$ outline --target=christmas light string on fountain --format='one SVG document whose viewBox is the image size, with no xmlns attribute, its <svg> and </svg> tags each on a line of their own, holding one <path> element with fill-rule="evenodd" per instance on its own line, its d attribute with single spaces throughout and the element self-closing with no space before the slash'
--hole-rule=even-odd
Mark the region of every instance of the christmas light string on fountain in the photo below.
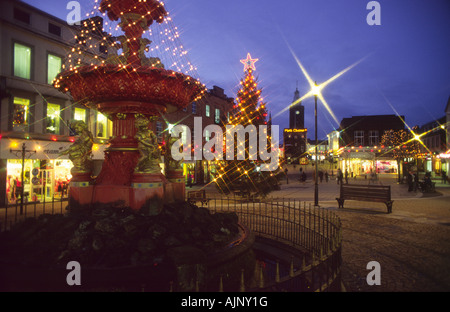
<svg viewBox="0 0 450 312">
<path fill-rule="evenodd" d="M 95 0 L 95 4 L 91 12 L 87 13 L 78 32 L 74 34 L 75 45 L 67 56 L 66 62 L 63 66 L 63 70 L 68 69 L 77 73 L 77 68 L 83 65 L 100 66 L 108 63 L 108 58 L 116 53 L 123 58 L 116 58 L 117 63 L 121 65 L 120 69 L 133 71 L 133 69 L 129 69 L 126 61 L 123 60 L 124 52 L 119 40 L 123 34 L 120 26 L 120 22 L 109 20 L 106 12 L 102 13 L 99 10 L 98 0 Z M 151 65 L 157 67 L 162 63 L 168 69 L 183 73 L 192 77 L 198 81 L 197 68 L 191 63 L 187 56 L 188 52 L 181 43 L 179 31 L 172 21 L 168 12 L 161 24 L 156 23 L 144 31 L 142 37 L 151 42 L 144 52 L 147 57 L 161 58 L 161 62 L 157 61 Z M 96 17 L 103 17 L 103 29 L 99 27 L 101 23 L 96 24 Z M 102 45 L 104 53 L 98 52 Z M 119 0 L 111 0 L 109 5 Z M 158 1 L 161 6 L 164 6 L 164 2 Z M 147 16 L 142 15 L 142 21 Z M 137 40 L 132 38 L 127 41 Z M 151 15 L 150 11 L 146 14 Z"/>
</svg>

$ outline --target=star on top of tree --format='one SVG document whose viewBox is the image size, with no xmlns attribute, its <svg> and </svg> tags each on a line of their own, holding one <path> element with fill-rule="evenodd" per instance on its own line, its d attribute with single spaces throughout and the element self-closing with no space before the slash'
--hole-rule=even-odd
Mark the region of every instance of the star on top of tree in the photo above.
<svg viewBox="0 0 450 312">
<path fill-rule="evenodd" d="M 244 72 L 248 70 L 249 69 L 256 70 L 255 63 L 260 60 L 258 59 L 252 59 L 250 53 L 248 53 L 246 59 L 240 60 L 241 63 L 244 64 Z"/>
</svg>

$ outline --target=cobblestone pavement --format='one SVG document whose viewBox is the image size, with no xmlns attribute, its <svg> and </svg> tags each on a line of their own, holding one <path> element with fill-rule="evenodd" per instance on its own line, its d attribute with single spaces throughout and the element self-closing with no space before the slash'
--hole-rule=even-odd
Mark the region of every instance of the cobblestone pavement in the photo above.
<svg viewBox="0 0 450 312">
<path fill-rule="evenodd" d="M 342 274 L 345 290 L 349 292 L 437 292 L 450 291 L 450 185 L 436 184 L 437 194 L 425 194 L 407 191 L 407 185 L 396 183 L 396 175 L 386 175 L 381 177 L 378 183 L 391 186 L 392 197 L 394 201 L 392 214 L 387 214 L 385 205 L 381 203 L 354 201 L 345 201 L 345 209 L 338 209 L 336 198 L 339 193 L 339 186 L 334 179 L 319 184 L 319 205 L 323 208 L 332 210 L 340 217 L 343 227 L 343 270 Z M 289 167 L 289 181 L 288 185 L 284 180 L 280 191 L 273 192 L 270 196 L 300 199 L 308 202 L 313 202 L 314 185 L 310 178 L 304 183 L 299 182 L 293 168 Z M 369 286 L 365 280 L 370 270 L 365 268 L 370 261 L 378 261 L 381 268 L 381 285 Z M 368 183 L 364 176 L 348 180 L 351 184 Z M 214 192 L 212 187 L 207 189 Z"/>
</svg>

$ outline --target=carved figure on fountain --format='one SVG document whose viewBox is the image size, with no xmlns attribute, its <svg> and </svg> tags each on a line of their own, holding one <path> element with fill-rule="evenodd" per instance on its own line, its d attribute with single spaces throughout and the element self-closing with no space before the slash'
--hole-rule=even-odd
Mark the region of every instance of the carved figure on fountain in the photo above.
<svg viewBox="0 0 450 312">
<path fill-rule="evenodd" d="M 137 130 L 135 137 L 138 143 L 138 149 L 141 156 L 137 164 L 135 169 L 135 173 L 149 173 L 156 174 L 161 173 L 161 168 L 159 165 L 161 158 L 161 153 L 159 149 L 158 142 L 156 135 L 148 127 L 150 122 L 147 118 L 143 117 L 138 117 L 135 122 Z"/>
<path fill-rule="evenodd" d="M 174 137 L 170 137 L 167 142 L 165 155 L 164 160 L 165 158 L 165 164 L 166 172 L 180 170 L 182 170 L 182 160 L 176 160 L 172 157 L 172 153 L 171 152 L 173 144 L 179 140 L 179 138 Z"/>
<path fill-rule="evenodd" d="M 72 175 L 77 174 L 84 174 L 92 172 L 92 150 L 94 141 L 93 140 L 93 134 L 89 131 L 87 126 L 84 121 L 76 120 L 71 123 L 71 127 L 75 132 L 78 136 L 77 140 L 66 150 L 61 152 L 59 156 L 68 155 L 73 164 L 73 168 L 71 170 Z"/>
</svg>

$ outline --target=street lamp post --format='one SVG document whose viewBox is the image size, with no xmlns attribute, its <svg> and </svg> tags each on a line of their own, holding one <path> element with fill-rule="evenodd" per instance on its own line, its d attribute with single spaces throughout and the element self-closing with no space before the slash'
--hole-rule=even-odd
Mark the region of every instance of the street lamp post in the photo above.
<svg viewBox="0 0 450 312">
<path fill-rule="evenodd" d="M 314 206 L 316 207 L 320 206 L 318 204 L 318 137 L 317 133 L 318 129 L 318 125 L 317 106 L 317 92 L 314 92 L 315 106 L 315 167 L 314 196 Z M 317 90 L 317 83 L 315 83 L 315 86 Z"/>
</svg>

